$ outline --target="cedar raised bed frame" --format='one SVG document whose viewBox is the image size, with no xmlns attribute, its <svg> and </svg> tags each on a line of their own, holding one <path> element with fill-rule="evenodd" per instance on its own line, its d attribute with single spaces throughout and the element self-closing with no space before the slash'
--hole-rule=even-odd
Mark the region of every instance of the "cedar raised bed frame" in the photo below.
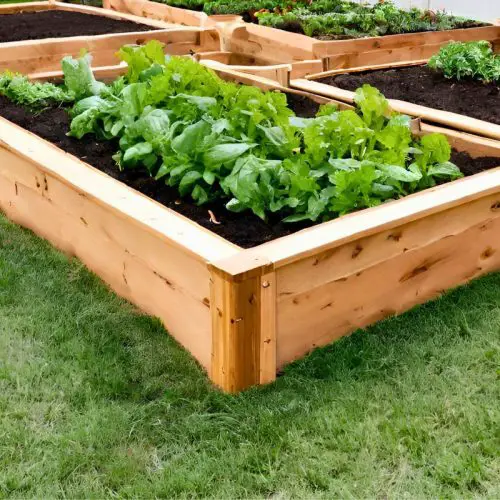
<svg viewBox="0 0 500 500">
<path fill-rule="evenodd" d="M 339 88 L 316 81 L 323 78 L 339 74 L 359 72 L 425 64 L 431 56 L 435 54 L 444 43 L 436 45 L 415 45 L 414 34 L 406 39 L 407 45 L 401 55 L 407 53 L 407 59 L 380 63 L 380 61 L 386 59 L 385 55 L 378 58 L 367 38 L 364 45 L 364 49 L 352 57 L 345 59 L 338 59 L 336 63 L 339 68 L 307 75 L 304 79 L 291 79 L 289 84 L 293 88 L 311 92 L 348 103 L 352 103 L 354 99 L 354 92 Z M 500 125 L 487 122 L 466 116 L 404 101 L 389 99 L 390 105 L 396 111 L 427 120 L 427 121 L 487 137 L 500 140 Z M 496 52 L 500 52 L 500 25 L 480 29 L 485 37 L 476 39 L 488 40 Z"/>
<path fill-rule="evenodd" d="M 143 24 L 151 25 L 152 31 L 109 34 L 90 36 L 80 36 L 0 43 L 0 71 L 8 70 L 29 74 L 34 72 L 53 71 L 60 69 L 61 59 L 69 55 L 76 57 L 83 48 L 93 55 L 93 66 L 100 67 L 116 64 L 115 52 L 125 44 L 143 44 L 150 40 L 155 39 L 165 43 L 167 53 L 177 55 L 220 50 L 220 40 L 218 32 L 214 28 L 186 27 L 163 21 L 149 19 L 105 9 L 57 2 L 35 2 L 28 3 L 0 5 L 0 16 L 18 12 L 40 11 L 53 9 L 84 13 L 117 19 L 128 20 Z"/>
<path fill-rule="evenodd" d="M 161 318 L 169 332 L 206 368 L 213 383 L 230 393 L 273 381 L 280 368 L 315 348 L 388 316 L 399 313 L 481 275 L 500 268 L 500 168 L 421 192 L 412 196 L 319 225 L 246 251 L 122 184 L 9 121 L 0 118 L 0 209 L 11 219 L 39 234 L 67 253 L 77 256 L 117 292 L 147 313 Z M 474 156 L 500 156 L 499 142 L 423 125 L 420 133 L 445 132 L 453 146 Z M 218 71 L 223 78 L 285 91 L 271 81 L 229 71 Z M 123 68 L 98 70 L 98 78 L 116 76 Z"/>
<path fill-rule="evenodd" d="M 415 61 L 428 59 L 443 45 L 451 41 L 491 40 L 499 42 L 499 28 L 494 26 L 433 32 L 393 35 L 345 40 L 320 41 L 311 37 L 261 25 L 236 21 L 239 16 L 227 16 L 229 23 L 228 29 L 223 29 L 225 49 L 237 53 L 271 59 L 278 63 L 289 63 L 310 60 L 321 60 L 324 70 L 408 61 Z M 208 16 L 203 13 L 163 5 L 147 0 L 104 0 L 104 6 L 113 10 L 158 19 L 171 19 L 175 15 L 178 22 L 198 26 L 220 26 L 220 16 Z"/>
</svg>

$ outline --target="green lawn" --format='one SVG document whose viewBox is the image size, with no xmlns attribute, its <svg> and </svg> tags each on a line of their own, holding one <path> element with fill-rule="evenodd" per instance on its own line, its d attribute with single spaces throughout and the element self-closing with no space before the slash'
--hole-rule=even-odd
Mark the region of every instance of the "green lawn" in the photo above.
<svg viewBox="0 0 500 500">
<path fill-rule="evenodd" d="M 351 336 L 289 367 L 276 384 L 232 397 L 214 390 L 194 361 L 170 339 L 157 321 L 145 317 L 111 293 L 77 261 L 64 256 L 28 232 L 20 229 L 0 217 L 0 498 L 53 497 L 263 497 L 277 499 L 292 497 L 356 498 L 477 497 L 500 497 L 500 275 L 492 275 L 431 304 Z"/>
</svg>

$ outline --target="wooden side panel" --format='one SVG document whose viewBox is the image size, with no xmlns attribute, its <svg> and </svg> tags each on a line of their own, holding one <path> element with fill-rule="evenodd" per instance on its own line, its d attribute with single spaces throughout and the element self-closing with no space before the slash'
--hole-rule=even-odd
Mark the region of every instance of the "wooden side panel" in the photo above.
<svg viewBox="0 0 500 500">
<path fill-rule="evenodd" d="M 36 1 L 38 2 L 15 3 L 11 3 L 0 5 L 0 15 L 5 14 L 10 14 L 20 12 L 21 10 L 24 12 L 33 12 L 47 10 L 51 9 L 55 7 L 48 2 L 44 1 Z"/>
<path fill-rule="evenodd" d="M 254 385 L 273 381 L 276 376 L 276 278 L 274 273 L 268 273 L 261 276 L 254 276 L 238 282 L 229 279 L 215 267 L 211 267 L 212 349 L 211 378 L 213 382 L 227 392 L 236 392 Z"/>
<path fill-rule="evenodd" d="M 324 69 L 327 70 L 341 69 L 339 68 L 347 69 L 370 65 L 379 65 L 404 61 L 408 62 L 426 60 L 433 56 L 445 43 L 422 45 L 411 47 L 404 47 L 393 49 L 382 49 L 370 51 L 346 53 L 330 56 L 324 59 Z"/>
<path fill-rule="evenodd" d="M 53 9 L 76 12 L 110 18 L 118 20 L 126 20 L 153 27 L 151 29 L 157 28 L 162 29 L 169 27 L 175 28 L 175 24 L 160 20 L 146 18 L 128 13 L 124 12 L 117 12 L 107 9 L 85 5 L 71 4 L 56 1 L 51 4 Z"/>
<path fill-rule="evenodd" d="M 326 58 L 330 56 L 335 56 L 348 54 L 352 55 L 375 51 L 380 51 L 388 56 L 394 53 L 397 57 L 407 48 L 411 49 L 408 53 L 418 55 L 418 51 L 417 47 L 424 47 L 430 45 L 436 47 L 451 41 L 489 40 L 496 44 L 500 38 L 500 29 L 495 26 L 486 27 L 435 32 L 430 32 L 372 37 L 353 40 L 333 41 L 316 41 L 313 50 L 316 57 Z"/>
<path fill-rule="evenodd" d="M 225 50 L 229 50 L 235 52 L 239 52 L 260 57 L 264 57 L 278 63 L 288 63 L 292 62 L 316 59 L 313 52 L 314 39 L 302 35 L 291 33 L 276 29 L 257 25 L 244 23 L 244 25 L 237 26 L 232 29 L 230 33 L 225 32 Z"/>
<path fill-rule="evenodd" d="M 205 13 L 173 7 L 168 5 L 146 0 L 107 0 L 103 7 L 119 12 L 127 13 L 139 16 L 187 26 L 205 26 L 209 17 Z"/>
<path fill-rule="evenodd" d="M 484 198 L 347 244 L 296 262 L 277 270 L 278 279 L 277 302 L 277 340 L 278 344 L 277 363 L 279 367 L 303 355 L 315 347 L 325 344 L 388 316 L 401 313 L 412 307 L 435 297 L 447 290 L 488 272 L 500 269 L 500 188 L 498 193 Z"/>
<path fill-rule="evenodd" d="M 149 314 L 159 317 L 173 336 L 194 355 L 207 370 L 210 365 L 211 342 L 209 288 L 209 273 L 205 264 L 197 259 L 168 244 L 165 240 L 134 223 L 126 216 L 107 209 L 89 196 L 45 172 L 29 161 L 4 148 L 0 148 L 0 208 L 9 218 L 41 235 L 62 250 L 81 259 L 87 266 L 109 284 L 111 288 Z"/>
<path fill-rule="evenodd" d="M 37 72 L 57 71 L 60 67 L 62 58 L 69 55 L 77 57 L 83 48 L 93 55 L 93 66 L 110 66 L 117 63 L 116 53 L 121 46 L 128 44 L 143 44 L 150 40 L 158 40 L 166 44 L 165 50 L 167 54 L 180 55 L 200 51 L 216 50 L 219 46 L 219 40 L 217 31 L 213 29 L 205 30 L 182 28 L 174 30 L 161 30 L 149 32 L 103 35 L 92 37 L 74 37 L 67 39 L 51 39 L 36 41 L 10 42 L 0 45 L 0 71 L 9 70 L 26 74 Z"/>
</svg>

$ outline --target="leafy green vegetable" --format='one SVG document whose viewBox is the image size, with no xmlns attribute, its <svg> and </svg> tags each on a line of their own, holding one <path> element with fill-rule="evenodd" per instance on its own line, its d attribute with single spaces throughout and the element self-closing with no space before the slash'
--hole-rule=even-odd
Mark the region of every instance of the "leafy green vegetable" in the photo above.
<svg viewBox="0 0 500 500">
<path fill-rule="evenodd" d="M 14 102 L 33 108 L 42 108 L 52 103 L 66 103 L 73 102 L 75 98 L 74 94 L 61 87 L 48 83 L 34 83 L 29 81 L 27 77 L 9 72 L 0 74 L 0 95 L 4 95 Z"/>
<path fill-rule="evenodd" d="M 494 53 L 491 44 L 487 41 L 471 42 L 451 42 L 440 49 L 440 51 L 431 58 L 428 63 L 429 67 L 444 74 L 445 77 L 459 80 L 465 78 L 471 78 L 487 82 L 496 81 L 500 81 L 500 57 Z"/>
<path fill-rule="evenodd" d="M 338 111 L 334 106 L 323 106 L 315 119 L 300 119 L 287 107 L 286 95 L 222 81 L 210 70 L 191 60 L 177 57 L 165 58 L 157 41 L 141 47 L 128 46 L 119 52 L 129 65 L 128 74 L 122 81 L 76 103 L 72 110 L 71 134 L 79 138 L 93 132 L 101 138 L 119 138 L 120 150 L 115 157 L 121 168 L 145 167 L 153 177 L 179 189 L 181 196 L 190 196 L 199 204 L 218 198 L 227 200 L 227 209 L 235 211 L 251 210 L 261 218 L 278 211 L 289 222 L 304 220 L 326 220 L 351 211 L 373 206 L 435 184 L 436 182 L 461 176 L 459 171 L 450 161 L 450 147 L 445 137 L 434 133 L 419 140 L 412 137 L 409 117 L 392 113 L 384 96 L 371 86 L 364 86 L 356 92 L 357 110 Z M 70 68 L 89 65 L 89 58 L 81 58 L 78 64 L 71 62 Z"/>
<path fill-rule="evenodd" d="M 482 24 L 460 17 L 453 16 L 443 11 L 433 11 L 414 8 L 407 10 L 396 7 L 392 1 L 380 0 L 372 6 L 369 2 L 359 2 L 340 0 L 213 0 L 205 3 L 200 0 L 155 0 L 171 5 L 198 10 L 203 10 L 208 14 L 240 14 L 247 20 L 264 25 L 326 39 L 341 39 L 404 33 L 447 30 L 482 25 Z"/>
<path fill-rule="evenodd" d="M 228 210 L 237 211 L 249 210 L 264 219 L 271 213 L 278 213 L 287 222 L 328 220 L 352 211 L 374 206 L 462 175 L 456 166 L 450 163 L 450 147 L 445 137 L 436 133 L 419 138 L 412 137 L 409 117 L 392 113 L 383 94 L 368 85 L 355 92 L 357 109 L 340 111 L 331 105 L 323 106 L 315 118 L 297 118 L 287 104 L 285 93 L 264 92 L 257 88 L 223 81 L 212 71 L 190 59 L 175 57 L 165 58 L 158 41 L 140 47 L 128 46 L 119 52 L 128 64 L 128 74 L 107 86 L 94 80 L 90 67 L 90 58 L 84 55 L 78 60 L 64 59 L 64 68 L 68 90 L 57 87 L 42 87 L 50 93 L 62 92 L 79 98 L 70 111 L 72 120 L 69 134 L 79 139 L 92 133 L 101 139 L 118 141 L 119 150 L 114 157 L 120 169 L 142 168 L 158 181 L 177 188 L 181 196 L 190 197 L 199 205 L 215 199 L 225 200 Z M 23 80 L 24 96 L 41 89 L 39 85 Z M 0 80 L 0 89 L 11 89 L 11 79 Z"/>
<path fill-rule="evenodd" d="M 71 57 L 65 57 L 62 61 L 62 66 L 64 74 L 64 80 L 66 88 L 71 92 L 73 92 L 77 100 L 94 95 L 98 95 L 106 88 L 105 84 L 96 81 L 90 66 L 91 64 L 92 58 L 90 54 L 83 54 L 78 60 Z"/>
</svg>

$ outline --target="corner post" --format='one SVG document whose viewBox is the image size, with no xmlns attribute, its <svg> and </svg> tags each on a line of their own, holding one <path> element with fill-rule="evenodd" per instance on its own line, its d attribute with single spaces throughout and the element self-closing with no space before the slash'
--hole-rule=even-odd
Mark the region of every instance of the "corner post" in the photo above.
<svg viewBox="0 0 500 500">
<path fill-rule="evenodd" d="M 211 380 L 224 391 L 234 393 L 258 384 L 270 383 L 276 379 L 276 273 L 267 265 L 258 266 L 239 274 L 232 274 L 222 267 L 210 264 L 211 278 L 212 354 L 210 376 Z"/>
</svg>

